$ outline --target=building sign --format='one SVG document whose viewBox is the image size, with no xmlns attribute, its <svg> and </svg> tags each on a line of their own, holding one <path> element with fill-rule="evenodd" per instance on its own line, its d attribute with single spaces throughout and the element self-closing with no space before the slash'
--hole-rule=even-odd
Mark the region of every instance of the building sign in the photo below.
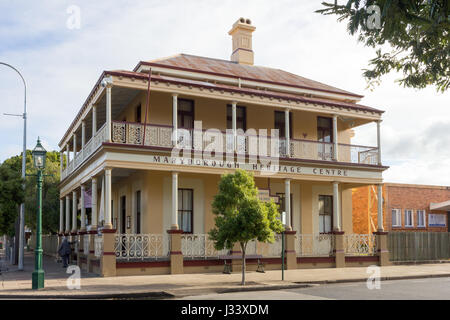
<svg viewBox="0 0 450 320">
<path fill-rule="evenodd" d="M 446 215 L 444 214 L 429 214 L 428 217 L 428 223 L 429 227 L 445 227 L 446 225 Z"/>
<path fill-rule="evenodd" d="M 200 159 L 176 157 L 154 155 L 147 159 L 147 162 L 162 164 L 166 164 L 214 168 L 231 169 L 243 169 L 249 171 L 258 171 L 262 174 L 268 175 L 272 174 L 281 173 L 324 176 L 335 177 L 376 178 L 374 179 L 381 178 L 381 172 L 373 171 L 368 171 L 352 170 L 341 168 L 332 168 L 310 167 L 306 166 L 276 165 L 271 164 L 265 165 L 258 163 L 253 163 L 228 161 L 208 159 Z"/>
</svg>

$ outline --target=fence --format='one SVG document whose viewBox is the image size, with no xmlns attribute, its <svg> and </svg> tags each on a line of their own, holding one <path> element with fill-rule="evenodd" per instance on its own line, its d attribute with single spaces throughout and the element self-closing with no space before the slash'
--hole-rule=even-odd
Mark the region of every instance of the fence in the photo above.
<svg viewBox="0 0 450 320">
<path fill-rule="evenodd" d="M 349 234 L 345 236 L 345 255 L 358 256 L 375 255 L 376 251 L 376 236 L 372 234 Z"/>
<path fill-rule="evenodd" d="M 169 236 L 160 234 L 119 234 L 115 236 L 115 251 L 117 259 L 125 260 L 129 261 L 130 260 L 158 259 L 167 258 L 169 254 Z"/>
<path fill-rule="evenodd" d="M 57 252 L 59 243 L 59 239 L 58 235 L 42 235 L 42 246 L 43 254 L 56 257 L 58 255 Z M 31 247 L 34 249 L 36 248 L 36 236 L 33 234 L 30 238 L 29 242 Z"/>
<path fill-rule="evenodd" d="M 391 261 L 414 261 L 437 260 L 444 260 L 450 258 L 450 233 L 440 232 L 392 232 L 388 234 L 388 246 L 390 258 Z"/>
</svg>

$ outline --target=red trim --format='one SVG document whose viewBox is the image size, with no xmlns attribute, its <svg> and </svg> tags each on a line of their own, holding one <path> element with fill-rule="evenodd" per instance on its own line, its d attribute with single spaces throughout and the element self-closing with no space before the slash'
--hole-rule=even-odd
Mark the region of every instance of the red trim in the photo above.
<svg viewBox="0 0 450 320">
<path fill-rule="evenodd" d="M 389 232 L 381 231 L 376 231 L 378 232 L 373 232 L 374 235 L 387 235 L 388 233 Z"/>
<path fill-rule="evenodd" d="M 278 159 L 282 161 L 289 162 L 296 162 L 318 164 L 332 166 L 337 166 L 337 167 L 341 166 L 356 167 L 365 168 L 384 169 L 388 169 L 390 166 L 385 166 L 366 164 L 361 164 L 344 162 L 340 162 L 324 160 L 313 160 L 307 159 L 293 158 L 279 157 Z M 101 146 L 114 147 L 121 147 L 138 148 L 159 151 L 166 151 L 170 152 L 174 148 L 168 147 L 146 146 L 132 144 L 114 143 L 103 142 Z M 245 159 L 249 159 L 249 155 L 245 155 Z M 265 159 L 273 159 L 270 157 L 262 157 Z M 217 155 L 221 155 L 225 153 L 217 153 Z M 196 151 L 190 150 L 194 153 Z"/>
<path fill-rule="evenodd" d="M 69 234 L 72 236 L 77 235 L 79 234 L 76 232 L 70 232 Z"/>
<path fill-rule="evenodd" d="M 101 233 L 116 233 L 116 229 L 103 229 L 102 228 Z"/>
<path fill-rule="evenodd" d="M 293 230 L 291 231 L 285 231 L 284 233 L 287 235 L 294 235 L 298 232 Z"/>
<path fill-rule="evenodd" d="M 170 255 L 182 255 L 182 251 L 170 251 Z"/>
<path fill-rule="evenodd" d="M 94 250 L 90 250 L 89 252 L 90 254 L 94 254 L 96 252 Z"/>
<path fill-rule="evenodd" d="M 152 66 L 165 68 L 186 71 L 207 74 L 224 77 L 236 79 L 248 80 L 257 82 L 273 84 L 297 88 L 307 89 L 315 91 L 319 91 L 333 93 L 346 96 L 352 96 L 360 98 L 363 98 L 364 96 L 352 93 L 333 91 L 334 90 L 321 89 L 305 86 L 295 85 L 291 84 L 287 84 L 273 81 L 250 78 L 239 76 L 240 77 L 227 74 L 201 70 L 181 67 L 149 62 L 144 61 L 140 61 L 137 66 L 133 70 L 134 73 L 142 65 Z"/>
<path fill-rule="evenodd" d="M 331 233 L 335 235 L 343 235 L 346 233 L 343 231 L 332 231 Z"/>
<path fill-rule="evenodd" d="M 334 263 L 335 261 L 335 257 L 297 257 L 297 263 Z"/>
<path fill-rule="evenodd" d="M 377 256 L 354 256 L 352 257 L 348 256 L 346 257 L 345 258 L 345 262 L 377 262 L 379 261 L 379 257 Z"/>
<path fill-rule="evenodd" d="M 167 230 L 167 233 L 170 234 L 180 234 L 184 233 L 183 230 Z"/>
<path fill-rule="evenodd" d="M 170 261 L 150 261 L 148 262 L 116 262 L 116 268 L 142 268 L 161 267 L 170 267 Z"/>
<path fill-rule="evenodd" d="M 116 253 L 114 252 L 103 252 L 103 255 L 114 255 L 115 257 Z"/>
<path fill-rule="evenodd" d="M 285 250 L 285 253 L 296 253 L 296 251 L 294 250 Z"/>
<path fill-rule="evenodd" d="M 79 230 L 78 235 L 83 235 L 87 234 L 87 231 L 80 231 Z"/>
<path fill-rule="evenodd" d="M 98 234 L 98 231 L 96 230 L 91 230 L 86 232 L 89 234 Z"/>
<path fill-rule="evenodd" d="M 221 260 L 216 260 L 216 259 L 214 260 L 184 260 L 183 262 L 183 266 L 187 267 L 194 266 L 211 266 L 222 265 L 225 263 Z"/>
</svg>

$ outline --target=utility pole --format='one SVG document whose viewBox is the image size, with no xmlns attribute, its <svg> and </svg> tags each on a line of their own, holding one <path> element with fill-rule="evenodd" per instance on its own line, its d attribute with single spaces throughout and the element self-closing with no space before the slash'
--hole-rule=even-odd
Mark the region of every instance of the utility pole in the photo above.
<svg viewBox="0 0 450 320">
<path fill-rule="evenodd" d="M 0 62 L 1 65 L 4 65 L 12 69 L 18 73 L 22 80 L 24 85 L 24 110 L 23 114 L 3 114 L 5 115 L 22 117 L 24 121 L 23 134 L 23 142 L 22 165 L 22 169 L 23 189 L 25 192 L 25 186 L 26 164 L 26 122 L 27 118 L 26 99 L 26 84 L 25 80 L 20 72 L 14 67 L 4 62 Z M 19 238 L 15 245 L 19 245 L 18 256 L 18 270 L 24 270 L 24 265 L 23 261 L 24 259 L 24 231 L 25 209 L 25 205 L 23 201 L 20 206 L 19 225 Z"/>
</svg>

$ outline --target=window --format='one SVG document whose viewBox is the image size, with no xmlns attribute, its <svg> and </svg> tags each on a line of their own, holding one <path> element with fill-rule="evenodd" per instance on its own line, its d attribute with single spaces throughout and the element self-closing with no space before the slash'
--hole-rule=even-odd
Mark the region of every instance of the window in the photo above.
<svg viewBox="0 0 450 320">
<path fill-rule="evenodd" d="M 126 233 L 126 196 L 122 196 L 120 199 L 120 214 L 121 212 L 120 221 L 120 227 L 121 225 L 120 232 L 122 233 Z"/>
<path fill-rule="evenodd" d="M 141 121 L 142 119 L 142 114 L 141 110 L 142 112 L 141 104 L 139 104 L 136 108 L 135 118 L 135 122 L 139 123 L 143 122 Z"/>
<path fill-rule="evenodd" d="M 279 130 L 279 138 L 285 138 L 285 112 L 283 111 L 275 111 L 275 121 L 274 128 Z M 292 114 L 293 113 L 289 112 L 289 135 L 291 139 L 292 137 Z"/>
<path fill-rule="evenodd" d="M 237 106 L 236 109 L 236 129 L 242 129 L 245 133 L 246 129 L 246 108 L 241 106 Z M 232 107 L 231 105 L 227 105 L 227 129 L 232 129 Z"/>
<path fill-rule="evenodd" d="M 318 141 L 324 143 L 319 144 L 318 155 L 319 159 L 324 160 L 331 160 L 333 157 L 333 148 L 332 150 L 333 135 L 332 118 L 318 117 L 317 120 L 317 137 Z"/>
<path fill-rule="evenodd" d="M 405 209 L 405 227 L 413 227 L 413 211 L 408 209 Z"/>
<path fill-rule="evenodd" d="M 141 193 L 142 192 L 138 191 L 136 193 L 136 232 L 134 233 L 140 234 L 141 232 Z"/>
<path fill-rule="evenodd" d="M 192 225 L 193 219 L 193 189 L 178 189 L 178 221 L 179 229 L 186 233 L 192 233 L 193 231 Z"/>
<path fill-rule="evenodd" d="M 424 227 L 426 226 L 425 217 L 425 210 L 417 210 L 417 227 Z"/>
<path fill-rule="evenodd" d="M 392 209 L 392 226 L 395 227 L 400 227 L 402 226 L 401 219 L 401 210 L 399 209 Z"/>
<path fill-rule="evenodd" d="M 332 134 L 333 130 L 332 125 L 332 119 L 330 118 L 322 117 L 318 117 L 317 120 L 317 135 L 318 141 L 322 142 L 326 142 L 330 143 L 333 142 L 333 138 Z"/>
<path fill-rule="evenodd" d="M 319 232 L 322 233 L 328 233 L 332 231 L 333 217 L 332 219 L 333 213 L 333 198 L 332 196 L 324 195 L 319 195 Z"/>
<path fill-rule="evenodd" d="M 286 210 L 285 203 L 285 193 L 276 193 L 277 198 L 278 196 L 279 202 L 278 200 L 280 214 Z M 293 197 L 291 193 L 290 198 L 290 206 L 291 212 L 290 216 L 291 226 L 293 225 L 293 207 L 292 202 L 293 204 Z"/>
<path fill-rule="evenodd" d="M 177 112 L 177 124 L 178 128 L 193 129 L 194 125 L 194 101 L 190 100 L 182 99 L 178 99 Z"/>
</svg>

